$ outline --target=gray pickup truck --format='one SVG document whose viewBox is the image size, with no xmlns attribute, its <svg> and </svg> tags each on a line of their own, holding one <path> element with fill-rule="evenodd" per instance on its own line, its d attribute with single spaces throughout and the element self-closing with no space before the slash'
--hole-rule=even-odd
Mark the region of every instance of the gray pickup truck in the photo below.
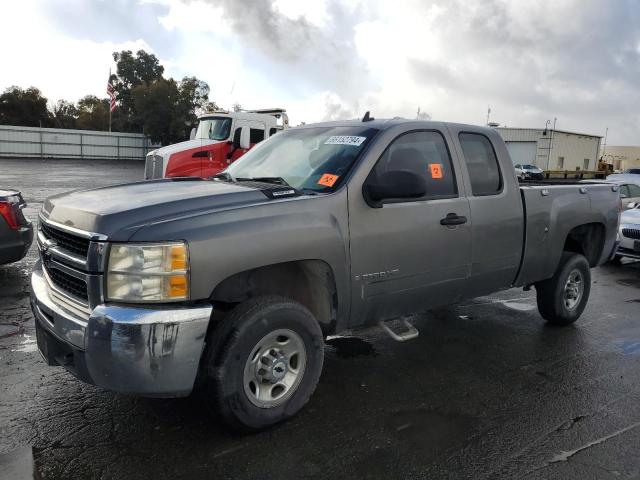
<svg viewBox="0 0 640 480">
<path fill-rule="evenodd" d="M 50 365 L 62 365 L 79 378 L 106 389 L 147 396 L 187 396 L 198 384 L 225 423 L 244 430 L 261 429 L 294 415 L 309 400 L 321 375 L 325 337 L 382 323 L 398 340 L 414 336 L 416 326 L 397 320 L 425 310 L 512 287 L 536 288 L 539 313 L 551 324 L 568 325 L 580 317 L 590 294 L 590 268 L 607 261 L 613 252 L 621 208 L 616 184 L 519 184 L 503 140 L 493 129 L 459 124 L 402 120 L 372 120 L 366 116 L 363 120 L 307 125 L 278 134 L 257 146 L 214 179 L 163 179 L 68 193 L 48 198 L 41 211 L 37 239 L 41 259 L 32 273 L 32 303 L 40 352 Z"/>
</svg>

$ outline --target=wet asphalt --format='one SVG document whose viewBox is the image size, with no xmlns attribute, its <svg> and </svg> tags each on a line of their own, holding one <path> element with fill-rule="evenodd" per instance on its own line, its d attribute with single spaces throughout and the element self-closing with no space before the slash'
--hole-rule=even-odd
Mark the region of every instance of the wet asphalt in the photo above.
<svg viewBox="0 0 640 480">
<path fill-rule="evenodd" d="M 200 393 L 184 399 L 167 400 L 138 398 L 111 393 L 79 382 L 61 368 L 46 367 L 36 350 L 33 319 L 28 306 L 28 273 L 37 256 L 34 247 L 22 262 L 0 268 L 0 478 L 90 479 L 203 478 L 228 479 L 325 478 L 471 478 L 578 479 L 640 478 L 640 262 L 594 269 L 591 299 L 583 316 L 575 325 L 564 328 L 547 327 L 536 311 L 534 291 L 511 290 L 418 316 L 415 323 L 421 333 L 417 339 L 401 344 L 376 331 L 359 337 L 338 337 L 328 342 L 323 373 L 318 388 L 306 408 L 289 422 L 262 433 L 242 437 L 225 430 L 205 408 L 207 399 Z M 141 179 L 142 163 L 0 160 L 0 186 L 20 189 L 29 204 L 25 214 L 34 220 L 45 197 L 63 191 Z"/>
</svg>

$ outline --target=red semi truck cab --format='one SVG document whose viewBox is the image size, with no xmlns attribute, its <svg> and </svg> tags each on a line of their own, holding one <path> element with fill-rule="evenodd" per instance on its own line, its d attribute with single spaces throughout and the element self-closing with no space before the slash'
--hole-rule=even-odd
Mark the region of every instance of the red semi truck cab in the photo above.
<svg viewBox="0 0 640 480">
<path fill-rule="evenodd" d="M 159 148 L 148 153 L 146 157 L 145 172 L 145 180 L 186 176 L 207 178 L 220 173 L 257 143 L 288 127 L 288 118 L 284 109 L 263 109 L 257 110 L 232 112 L 218 111 L 200 116 L 198 126 L 192 130 L 190 140 Z"/>
</svg>

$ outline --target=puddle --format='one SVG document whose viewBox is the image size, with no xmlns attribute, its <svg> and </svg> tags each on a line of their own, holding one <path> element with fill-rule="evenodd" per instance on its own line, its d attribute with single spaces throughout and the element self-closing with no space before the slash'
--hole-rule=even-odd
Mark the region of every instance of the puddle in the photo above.
<svg viewBox="0 0 640 480">
<path fill-rule="evenodd" d="M 35 337 L 28 335 L 24 335 L 24 340 L 21 341 L 16 348 L 11 349 L 12 352 L 30 353 L 37 351 L 37 342 Z"/>
<path fill-rule="evenodd" d="M 503 305 L 509 308 L 519 311 L 529 311 L 538 308 L 534 305 L 523 303 L 518 302 L 502 301 Z"/>
<path fill-rule="evenodd" d="M 5 338 L 12 336 L 18 335 L 23 332 L 24 329 L 23 326 L 16 322 L 11 322 L 7 323 L 0 323 L 0 339 Z"/>
<path fill-rule="evenodd" d="M 376 354 L 372 344 L 364 340 L 357 337 L 337 336 L 338 337 L 329 338 L 326 342 L 326 344 L 334 348 L 335 348 L 337 356 L 341 358 L 351 358 L 361 356 L 375 356 Z"/>
<path fill-rule="evenodd" d="M 4 454 L 0 454 L 0 471 L 3 478 L 15 480 L 23 480 L 41 478 L 36 472 L 33 457 L 33 452 L 31 447 L 23 447 Z"/>
<path fill-rule="evenodd" d="M 640 340 L 626 340 L 620 341 L 615 342 L 616 347 L 625 355 L 631 355 L 640 354 Z"/>
</svg>

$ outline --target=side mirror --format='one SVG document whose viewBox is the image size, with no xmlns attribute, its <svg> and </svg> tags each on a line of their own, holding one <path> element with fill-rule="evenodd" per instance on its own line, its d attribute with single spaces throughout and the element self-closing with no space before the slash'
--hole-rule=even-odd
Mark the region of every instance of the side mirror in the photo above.
<svg viewBox="0 0 640 480">
<path fill-rule="evenodd" d="M 621 200 L 622 199 L 626 199 L 628 196 L 622 193 L 620 195 Z"/>
<path fill-rule="evenodd" d="M 625 208 L 628 209 L 633 209 L 638 207 L 639 205 L 639 204 L 635 202 L 631 202 L 627 204 Z"/>
<path fill-rule="evenodd" d="M 196 129 L 195 127 L 191 129 L 190 136 L 190 140 L 193 140 L 195 137 L 196 133 Z"/>
<path fill-rule="evenodd" d="M 377 208 L 381 208 L 383 200 L 398 199 L 410 199 L 423 197 L 426 193 L 426 185 L 424 179 L 414 172 L 402 170 L 387 171 L 376 183 L 365 183 L 363 188 L 365 197 L 371 205 Z"/>
<path fill-rule="evenodd" d="M 241 133 L 240 136 L 240 143 L 239 147 L 242 149 L 249 149 L 250 147 L 250 131 L 249 127 L 242 127 Z"/>
</svg>

